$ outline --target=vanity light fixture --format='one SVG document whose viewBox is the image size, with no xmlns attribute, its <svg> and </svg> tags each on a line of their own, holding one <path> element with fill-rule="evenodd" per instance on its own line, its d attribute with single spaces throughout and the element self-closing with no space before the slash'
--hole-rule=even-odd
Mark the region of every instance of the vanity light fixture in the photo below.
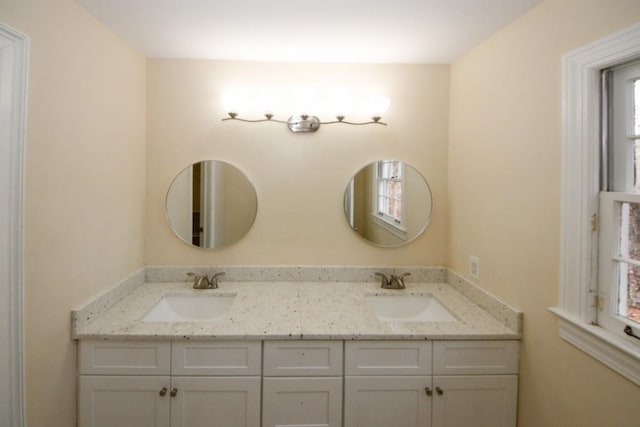
<svg viewBox="0 0 640 427">
<path fill-rule="evenodd" d="M 345 120 L 346 116 L 343 114 L 336 114 L 336 120 L 330 121 L 321 121 L 316 115 L 302 114 L 296 114 L 292 115 L 286 120 L 276 119 L 271 112 L 265 112 L 264 118 L 256 119 L 247 119 L 239 117 L 239 104 L 243 101 L 246 101 L 246 97 L 241 101 L 237 101 L 243 96 L 239 97 L 236 95 L 225 94 L 223 97 L 223 102 L 227 111 L 228 117 L 223 118 L 222 121 L 227 121 L 231 120 L 251 123 L 272 122 L 286 124 L 290 131 L 297 133 L 306 133 L 318 131 L 320 125 L 339 124 L 354 125 L 358 126 L 375 124 L 387 126 L 387 123 L 381 121 L 382 115 L 388 108 L 390 104 L 389 98 L 383 97 L 370 98 L 366 105 L 372 116 L 370 121 L 357 122 Z"/>
</svg>

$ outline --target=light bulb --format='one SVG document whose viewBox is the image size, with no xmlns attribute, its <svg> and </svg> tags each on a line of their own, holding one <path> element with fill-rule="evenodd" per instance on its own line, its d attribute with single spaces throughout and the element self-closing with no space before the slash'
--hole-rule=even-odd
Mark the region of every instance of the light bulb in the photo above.
<svg viewBox="0 0 640 427">
<path fill-rule="evenodd" d="M 388 109 L 390 105 L 390 100 L 388 97 L 378 96 L 374 96 L 369 99 L 367 108 L 373 118 L 380 118 Z"/>
<path fill-rule="evenodd" d="M 329 95 L 329 109 L 337 116 L 341 116 L 345 117 L 352 113 L 354 109 L 354 97 L 345 91 L 332 91 Z"/>
<path fill-rule="evenodd" d="M 238 114 L 246 111 L 249 103 L 249 92 L 245 89 L 239 89 L 229 89 L 223 93 L 221 99 L 223 107 L 228 114 L 233 113 Z"/>
<path fill-rule="evenodd" d="M 259 92 L 256 98 L 256 108 L 263 114 L 274 114 L 279 112 L 282 108 L 282 96 L 277 90 L 273 89 L 264 89 Z"/>
<path fill-rule="evenodd" d="M 318 97 L 316 91 L 310 88 L 306 87 L 302 87 L 294 90 L 292 94 L 292 112 L 295 114 L 313 114 L 317 111 Z"/>
</svg>

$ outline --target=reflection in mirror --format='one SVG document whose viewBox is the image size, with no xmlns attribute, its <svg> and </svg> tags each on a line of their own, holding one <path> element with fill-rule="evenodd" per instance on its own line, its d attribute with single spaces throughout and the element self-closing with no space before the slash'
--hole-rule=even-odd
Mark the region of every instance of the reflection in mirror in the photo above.
<svg viewBox="0 0 640 427">
<path fill-rule="evenodd" d="M 236 242 L 248 232 L 255 220 L 257 208 L 257 197 L 254 187 L 245 175 L 233 165 L 220 161 L 202 161 L 189 166 L 181 171 L 172 181 L 166 197 L 166 216 L 172 230 L 184 241 L 194 246 L 208 249 L 219 248 Z"/>
<path fill-rule="evenodd" d="M 432 206 L 432 197 L 428 184 L 422 175 L 410 165 L 397 160 L 382 160 L 371 163 L 360 170 L 350 181 L 345 192 L 344 209 L 347 220 L 351 228 L 371 243 L 386 247 L 394 247 L 406 244 L 418 237 L 425 229 L 430 221 Z"/>
</svg>

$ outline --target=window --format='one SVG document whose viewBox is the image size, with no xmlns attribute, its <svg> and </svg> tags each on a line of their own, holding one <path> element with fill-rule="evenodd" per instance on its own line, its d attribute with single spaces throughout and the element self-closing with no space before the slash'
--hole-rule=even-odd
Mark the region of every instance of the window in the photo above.
<svg viewBox="0 0 640 427">
<path fill-rule="evenodd" d="M 601 105 L 602 69 L 624 70 L 619 66 L 640 57 L 640 23 L 629 28 L 567 54 L 563 58 L 563 135 L 560 285 L 559 305 L 549 309 L 559 317 L 559 332 L 561 337 L 640 386 L 640 340 L 625 334 L 623 326 L 630 326 L 634 334 L 639 335 L 638 323 L 634 318 L 635 296 L 628 291 L 634 287 L 640 258 L 635 248 L 637 242 L 635 217 L 640 203 L 640 194 L 634 191 L 638 177 L 636 157 L 637 133 L 635 129 L 624 134 L 615 130 L 620 124 L 617 118 L 610 128 L 605 120 L 601 123 Z M 602 147 L 600 135 L 610 136 L 607 128 L 613 129 L 609 143 L 609 150 Z M 634 122 L 638 110 L 627 101 L 624 116 L 633 110 Z M 633 88 L 632 97 L 638 100 L 636 79 L 628 78 Z M 615 142 L 623 134 L 626 143 Z M 599 161 L 608 157 L 612 160 L 603 162 L 601 169 Z M 620 107 L 616 107 L 616 116 L 620 113 Z"/>
<path fill-rule="evenodd" d="M 596 323 L 618 334 L 623 334 L 626 327 L 636 328 L 640 326 L 640 63 L 636 62 L 603 71 L 603 84 L 602 103 L 606 116 L 602 119 L 603 143 L 602 170 L 607 172 L 601 175 L 601 186 L 599 214 L 601 225 L 599 240 L 598 284 L 599 308 L 596 312 Z"/>
<path fill-rule="evenodd" d="M 404 201 L 403 197 L 404 183 L 404 167 L 401 161 L 383 160 L 376 163 L 375 191 L 376 209 L 375 214 L 381 219 L 394 227 L 402 230 Z"/>
<path fill-rule="evenodd" d="M 599 308 L 596 312 L 596 323 L 601 326 L 617 334 L 633 332 L 633 328 L 640 326 L 640 193 L 640 107 L 640 62 L 634 62 L 603 71 L 603 111 L 608 112 L 601 123 L 604 137 L 602 170 L 606 172 L 602 176 L 599 213 L 602 225 L 599 237 L 598 293 L 599 299 Z"/>
</svg>

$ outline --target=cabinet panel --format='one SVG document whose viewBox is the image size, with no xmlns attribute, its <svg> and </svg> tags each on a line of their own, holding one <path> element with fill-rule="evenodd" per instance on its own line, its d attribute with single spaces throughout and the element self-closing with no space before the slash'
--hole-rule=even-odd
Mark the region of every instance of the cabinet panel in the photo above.
<svg viewBox="0 0 640 427">
<path fill-rule="evenodd" d="M 342 378 L 297 377 L 299 378 L 264 378 L 263 387 L 263 427 L 305 426 L 322 427 L 320 426 L 337 427 L 342 426 Z"/>
<path fill-rule="evenodd" d="M 433 352 L 433 374 L 455 375 L 474 374 L 514 374 L 518 373 L 519 353 L 519 342 L 515 341 L 442 341 L 434 343 Z"/>
<path fill-rule="evenodd" d="M 426 376 L 404 377 L 345 377 L 345 404 L 344 417 L 345 427 L 427 427 L 431 425 L 431 401 L 434 398 L 427 395 L 426 388 L 431 388 L 431 377 Z"/>
<path fill-rule="evenodd" d="M 342 375 L 343 355 L 342 341 L 264 341 L 264 376 L 337 376 Z"/>
<path fill-rule="evenodd" d="M 162 397 L 159 392 L 164 388 L 169 388 L 169 377 L 137 376 L 95 376 L 81 375 L 79 383 L 79 408 L 78 419 L 79 427 L 169 427 L 170 403 L 169 392 Z"/>
<path fill-rule="evenodd" d="M 424 341 L 350 341 L 345 343 L 345 375 L 429 375 L 431 371 L 431 361 L 432 343 Z"/>
<path fill-rule="evenodd" d="M 138 342 L 116 341 L 79 341 L 79 369 L 81 374 L 128 375 L 168 375 L 170 371 L 170 357 L 171 353 L 170 342 Z"/>
<path fill-rule="evenodd" d="M 257 341 L 223 342 L 174 342 L 172 346 L 172 375 L 217 375 L 221 376 L 228 375 L 260 375 L 261 367 L 261 343 Z"/>
<path fill-rule="evenodd" d="M 434 388 L 440 387 L 442 394 L 433 392 L 433 427 L 512 427 L 516 426 L 517 406 L 517 376 L 513 375 L 495 376 L 481 375 L 483 376 L 434 376 L 433 381 Z"/>
<path fill-rule="evenodd" d="M 210 377 L 204 378 L 182 377 L 172 377 L 171 387 L 176 390 L 176 395 L 171 400 L 171 427 L 221 426 L 226 427 L 260 427 L 260 377 Z"/>
</svg>

